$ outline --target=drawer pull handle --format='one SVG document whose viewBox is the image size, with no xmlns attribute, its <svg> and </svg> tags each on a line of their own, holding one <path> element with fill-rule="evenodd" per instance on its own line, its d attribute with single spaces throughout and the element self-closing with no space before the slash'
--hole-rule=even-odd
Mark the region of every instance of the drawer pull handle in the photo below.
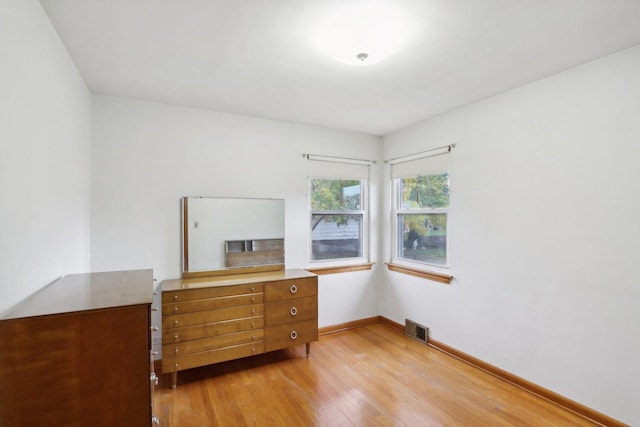
<svg viewBox="0 0 640 427">
<path fill-rule="evenodd" d="M 298 335 L 296 331 L 294 330 L 293 329 L 290 333 L 290 337 L 292 341 L 293 340 L 297 339 Z"/>
<path fill-rule="evenodd" d="M 179 352 L 179 348 L 177 346 L 174 351 L 174 353 L 178 353 Z"/>
<path fill-rule="evenodd" d="M 155 326 L 151 326 L 150 329 L 152 332 L 156 332 L 159 331 L 159 327 L 154 325 Z"/>
<path fill-rule="evenodd" d="M 298 309 L 294 306 L 290 308 L 290 315 L 292 316 L 296 316 L 298 311 L 296 310 Z"/>
<path fill-rule="evenodd" d="M 256 350 L 254 350 L 256 349 L 252 347 L 252 351 L 254 354 Z"/>
<path fill-rule="evenodd" d="M 291 285 L 290 289 L 290 293 L 292 294 L 296 294 L 298 290 L 297 286 L 294 284 L 292 285 Z"/>
<path fill-rule="evenodd" d="M 152 307 L 152 309 L 150 310 L 155 311 L 159 311 L 159 307 Z"/>
<path fill-rule="evenodd" d="M 252 315 L 255 314 L 255 309 L 252 309 L 251 312 Z"/>
<path fill-rule="evenodd" d="M 179 336 L 178 335 L 174 335 L 174 341 L 179 341 Z"/>
<path fill-rule="evenodd" d="M 152 372 L 150 378 L 152 383 L 156 386 L 157 386 L 159 382 L 159 378 L 158 377 L 155 373 L 156 372 Z"/>
<path fill-rule="evenodd" d="M 156 356 L 158 355 L 158 351 L 151 351 L 151 356 Z"/>
<path fill-rule="evenodd" d="M 177 326 L 179 322 L 178 320 L 174 320 L 174 326 Z"/>
<path fill-rule="evenodd" d="M 176 312 L 180 309 L 178 307 L 174 307 L 174 312 Z"/>
<path fill-rule="evenodd" d="M 255 287 L 252 287 L 251 290 L 251 292 L 255 292 Z"/>
<path fill-rule="evenodd" d="M 255 323 L 253 322 L 251 322 L 251 327 L 254 327 L 255 325 Z"/>
<path fill-rule="evenodd" d="M 252 335 L 252 341 L 255 341 L 256 338 L 255 335 Z"/>
<path fill-rule="evenodd" d="M 255 303 L 255 299 L 253 296 L 251 299 L 251 303 Z"/>
<path fill-rule="evenodd" d="M 174 302 L 175 301 L 178 299 L 178 295 L 174 295 L 173 298 Z"/>
</svg>

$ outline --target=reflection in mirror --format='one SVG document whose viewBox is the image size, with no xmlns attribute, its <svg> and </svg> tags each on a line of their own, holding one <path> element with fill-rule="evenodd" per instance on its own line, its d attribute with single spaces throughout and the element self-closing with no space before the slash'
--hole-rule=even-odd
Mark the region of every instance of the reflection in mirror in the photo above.
<svg viewBox="0 0 640 427">
<path fill-rule="evenodd" d="M 226 268 L 252 267 L 266 265 L 284 265 L 284 200 L 279 199 L 217 198 L 211 197 L 184 197 L 182 201 L 183 239 L 183 273 L 222 270 Z"/>
</svg>

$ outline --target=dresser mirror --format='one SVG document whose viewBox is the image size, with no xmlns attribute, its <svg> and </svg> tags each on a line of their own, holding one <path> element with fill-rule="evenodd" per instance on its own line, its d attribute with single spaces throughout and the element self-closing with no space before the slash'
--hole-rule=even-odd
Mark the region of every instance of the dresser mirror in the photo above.
<svg viewBox="0 0 640 427">
<path fill-rule="evenodd" d="M 283 199 L 235 198 L 200 197 L 183 197 L 182 202 L 183 268 L 183 277 L 188 277 L 211 274 L 222 274 L 237 273 L 239 269 L 261 271 L 284 268 L 284 250 L 285 204 Z"/>
</svg>

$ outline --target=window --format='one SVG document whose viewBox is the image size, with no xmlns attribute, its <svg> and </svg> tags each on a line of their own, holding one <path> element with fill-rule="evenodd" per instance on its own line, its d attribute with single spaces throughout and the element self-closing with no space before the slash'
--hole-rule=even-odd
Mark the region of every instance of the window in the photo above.
<svg viewBox="0 0 640 427">
<path fill-rule="evenodd" d="M 311 239 L 310 258 L 311 262 L 352 259 L 361 259 L 365 257 L 365 239 L 367 227 L 367 219 L 365 213 L 365 199 L 366 181 L 362 180 L 320 179 L 310 179 L 310 219 Z"/>
<path fill-rule="evenodd" d="M 394 198 L 395 244 L 394 259 L 444 267 L 448 267 L 447 244 L 447 237 L 449 202 L 449 173 L 440 173 L 432 175 L 418 175 L 394 179 Z"/>
</svg>

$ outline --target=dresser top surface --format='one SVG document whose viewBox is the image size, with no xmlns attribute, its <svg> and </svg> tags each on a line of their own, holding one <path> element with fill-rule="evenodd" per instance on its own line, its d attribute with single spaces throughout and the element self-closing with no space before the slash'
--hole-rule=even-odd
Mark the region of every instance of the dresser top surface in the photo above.
<svg viewBox="0 0 640 427">
<path fill-rule="evenodd" d="M 0 318 L 2 320 L 67 313 L 142 304 L 151 304 L 153 296 L 153 269 L 137 270 L 76 274 L 67 275 L 46 286 L 15 306 Z"/>
<path fill-rule="evenodd" d="M 305 278 L 316 277 L 316 274 L 307 271 L 303 269 L 289 269 L 269 272 L 251 273 L 236 274 L 220 276 L 203 277 L 182 279 L 176 279 L 164 280 L 161 287 L 163 292 L 212 287 L 237 285 L 285 280 L 292 280 Z"/>
</svg>

